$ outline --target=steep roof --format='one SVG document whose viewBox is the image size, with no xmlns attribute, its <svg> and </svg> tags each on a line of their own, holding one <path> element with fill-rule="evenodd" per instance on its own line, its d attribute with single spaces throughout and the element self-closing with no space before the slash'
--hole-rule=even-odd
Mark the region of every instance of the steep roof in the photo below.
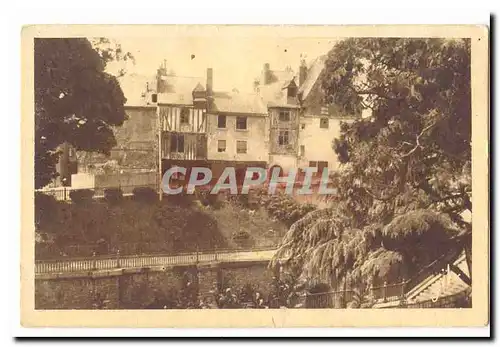
<svg viewBox="0 0 500 347">
<path fill-rule="evenodd" d="M 267 115 L 267 108 L 260 97 L 256 94 L 241 94 L 237 92 L 227 93 L 215 92 L 213 100 L 213 108 L 215 112 L 232 113 L 246 114 L 263 115 Z"/>
<path fill-rule="evenodd" d="M 270 70 L 272 76 L 271 78 L 275 80 L 277 82 L 289 81 L 293 79 L 295 76 L 295 74 L 293 70 L 289 69 L 287 70 Z"/>
<path fill-rule="evenodd" d="M 161 79 L 166 82 L 166 92 L 158 94 L 158 103 L 163 104 L 172 104 L 191 105 L 193 102 L 193 98 L 192 94 L 195 89 L 203 88 L 204 78 L 200 77 L 169 76 L 162 76 Z"/>
<path fill-rule="evenodd" d="M 296 100 L 289 100 L 287 96 L 287 90 L 284 84 L 276 82 L 271 84 L 260 86 L 258 88 L 258 93 L 260 96 L 263 103 L 269 107 L 289 107 L 294 108 L 299 107 Z"/>
<path fill-rule="evenodd" d="M 288 99 L 286 89 L 296 77 L 294 71 L 290 69 L 284 70 L 269 70 L 270 75 L 269 77 L 270 83 L 263 84 L 261 79 L 259 79 L 259 84 L 256 90 L 262 101 L 267 107 L 298 107 L 298 103 L 294 100 Z"/>
<path fill-rule="evenodd" d="M 123 92 L 127 100 L 125 106 L 139 106 L 148 106 L 147 100 L 143 95 L 148 88 L 153 91 L 156 90 L 156 79 L 154 75 L 149 76 L 147 75 L 134 74 L 127 74 L 122 77 L 118 79 Z"/>
<path fill-rule="evenodd" d="M 309 95 L 314 86 L 317 82 L 324 68 L 327 57 L 326 55 L 322 55 L 312 61 L 307 70 L 307 75 L 306 79 L 299 88 L 299 94 L 302 94 L 302 99 L 305 100 Z"/>
</svg>

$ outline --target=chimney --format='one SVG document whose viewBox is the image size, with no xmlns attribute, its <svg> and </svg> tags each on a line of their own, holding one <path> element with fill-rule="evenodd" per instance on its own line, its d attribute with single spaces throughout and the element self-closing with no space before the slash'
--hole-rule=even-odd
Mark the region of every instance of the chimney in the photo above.
<svg viewBox="0 0 500 347">
<path fill-rule="evenodd" d="M 213 94 L 213 69 L 211 68 L 207 68 L 206 85 L 206 87 L 207 97 L 211 97 Z"/>
<path fill-rule="evenodd" d="M 271 83 L 271 76 L 270 65 L 269 63 L 265 63 L 263 66 L 263 69 L 261 79 L 261 84 L 264 85 Z"/>
<path fill-rule="evenodd" d="M 166 92 L 166 81 L 161 77 L 165 77 L 167 74 L 166 64 L 166 60 L 164 60 L 162 64 L 157 70 L 156 80 L 157 80 L 156 92 L 158 93 L 162 93 Z"/>
<path fill-rule="evenodd" d="M 305 81 L 307 78 L 307 68 L 306 64 L 304 60 L 302 60 L 299 69 L 299 86 L 303 86 L 302 85 Z"/>
</svg>

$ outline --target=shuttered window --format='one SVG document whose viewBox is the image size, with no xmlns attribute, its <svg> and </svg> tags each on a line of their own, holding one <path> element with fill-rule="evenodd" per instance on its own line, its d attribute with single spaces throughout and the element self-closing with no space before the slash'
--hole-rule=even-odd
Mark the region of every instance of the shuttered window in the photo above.
<svg viewBox="0 0 500 347">
<path fill-rule="evenodd" d="M 237 141 L 237 152 L 238 154 L 242 154 L 247 153 L 247 142 L 245 141 Z"/>
<path fill-rule="evenodd" d="M 218 152 L 226 152 L 226 140 L 218 140 Z"/>
</svg>

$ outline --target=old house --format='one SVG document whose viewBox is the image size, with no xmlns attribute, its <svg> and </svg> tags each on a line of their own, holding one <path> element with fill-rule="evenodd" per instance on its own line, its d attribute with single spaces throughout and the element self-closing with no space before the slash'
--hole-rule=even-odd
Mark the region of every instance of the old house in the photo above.
<svg viewBox="0 0 500 347">
<path fill-rule="evenodd" d="M 299 115 L 300 107 L 297 97 L 298 88 L 292 69 L 287 69 L 283 71 L 275 71 L 271 70 L 269 64 L 265 63 L 263 67 L 262 75 L 255 85 L 255 89 L 267 107 L 269 115 L 269 122 L 270 132 L 261 136 L 269 136 L 269 156 L 268 163 L 270 168 L 277 167 L 281 168 L 283 171 L 287 171 L 298 166 L 297 160 L 299 147 L 298 148 Z"/>
<path fill-rule="evenodd" d="M 226 167 L 235 167 L 237 178 L 244 179 L 245 169 L 252 166 L 266 167 L 268 156 L 268 144 L 267 109 L 258 95 L 241 94 L 237 91 L 228 92 L 214 91 L 213 70 L 208 67 L 206 79 L 165 75 L 160 68 L 158 73 L 157 93 L 150 94 L 157 107 L 161 134 L 160 143 L 162 163 L 162 173 L 174 166 L 187 168 L 186 176 L 190 176 L 190 167 L 206 167 L 212 170 L 213 179 L 215 182 Z"/>
<path fill-rule="evenodd" d="M 243 94 L 235 90 L 229 93 L 221 92 L 215 92 L 208 116 L 208 157 L 214 177 L 218 177 L 225 167 L 234 167 L 238 181 L 243 180 L 246 167 L 266 167 L 268 162 L 269 144 L 268 135 L 269 131 L 266 107 L 259 96 L 255 94 Z"/>
<path fill-rule="evenodd" d="M 360 115 L 345 115 L 336 107 L 325 103 L 323 90 L 321 88 L 320 78 L 325 66 L 326 56 L 320 56 L 308 66 L 302 61 L 297 75 L 289 68 L 283 71 L 271 70 L 269 64 L 264 64 L 261 76 L 254 83 L 254 87 L 268 107 L 270 126 L 269 139 L 270 143 L 269 160 L 269 167 L 279 166 L 285 172 L 291 169 L 302 169 L 308 167 L 316 167 L 321 173 L 324 167 L 334 171 L 339 168 L 337 157 L 333 149 L 333 140 L 340 135 L 340 123 L 346 121 L 351 121 Z"/>
<path fill-rule="evenodd" d="M 116 147 L 112 148 L 109 156 L 97 153 L 87 152 L 78 152 L 78 172 L 73 172 L 71 183 L 71 187 L 76 189 L 83 188 L 97 188 L 116 187 L 120 186 L 125 193 L 131 192 L 135 186 L 157 186 L 157 116 L 156 107 L 145 94 L 155 92 L 156 86 L 155 77 L 132 74 L 120 80 L 121 87 L 127 99 L 125 110 L 127 117 L 122 126 L 112 128 L 116 141 Z"/>
<path fill-rule="evenodd" d="M 158 78 L 157 93 L 152 95 L 152 101 L 157 104 L 159 131 L 159 143 L 162 168 L 163 172 L 173 166 L 180 166 L 189 168 L 195 166 L 202 166 L 207 159 L 207 106 L 210 101 L 212 88 L 210 70 L 207 78 L 206 87 L 202 78 L 163 75 L 161 70 L 158 70 Z"/>
<path fill-rule="evenodd" d="M 349 122 L 362 115 L 348 115 L 341 112 L 338 107 L 326 104 L 324 98 L 324 93 L 321 87 L 320 79 L 325 67 L 326 56 L 320 56 L 313 61 L 308 67 L 305 62 L 301 62 L 298 79 L 299 85 L 297 96 L 300 107 L 299 148 L 299 152 L 298 163 L 299 167 L 317 167 L 320 173 L 326 166 L 330 171 L 339 169 L 338 159 L 333 149 L 333 140 L 340 136 L 340 126 L 341 122 Z"/>
</svg>

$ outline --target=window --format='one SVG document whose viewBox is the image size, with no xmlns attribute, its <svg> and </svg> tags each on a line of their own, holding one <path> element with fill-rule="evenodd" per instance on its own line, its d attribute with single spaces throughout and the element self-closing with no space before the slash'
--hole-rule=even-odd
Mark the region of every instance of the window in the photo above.
<svg viewBox="0 0 500 347">
<path fill-rule="evenodd" d="M 310 161 L 309 163 L 309 167 L 315 167 L 318 169 L 317 172 L 317 173 L 322 174 L 324 168 L 328 168 L 328 162 L 326 161 Z"/>
<path fill-rule="evenodd" d="M 224 115 L 218 115 L 218 124 L 217 122 L 218 126 L 217 127 L 222 129 L 226 128 L 226 116 Z"/>
<path fill-rule="evenodd" d="M 320 128 L 328 129 L 329 125 L 329 119 L 327 118 L 321 118 L 320 121 Z"/>
<path fill-rule="evenodd" d="M 241 130 L 246 130 L 247 128 L 247 118 L 242 116 L 238 116 L 236 120 L 236 129 Z"/>
<path fill-rule="evenodd" d="M 279 145 L 288 145 L 289 143 L 289 131 L 287 130 L 283 130 L 279 131 L 278 141 Z"/>
<path fill-rule="evenodd" d="M 172 133 L 170 140 L 170 152 L 176 152 L 183 153 L 184 151 L 184 135 Z"/>
<path fill-rule="evenodd" d="M 316 171 L 320 174 L 323 174 L 323 170 L 326 168 L 328 168 L 328 162 L 324 161 L 318 161 L 318 171 Z"/>
<path fill-rule="evenodd" d="M 189 118 L 190 112 L 188 108 L 182 108 L 180 114 L 180 123 L 183 124 L 189 124 Z"/>
<path fill-rule="evenodd" d="M 290 111 L 280 111 L 279 114 L 279 121 L 282 122 L 289 122 L 291 117 L 290 116 Z"/>
<path fill-rule="evenodd" d="M 217 151 L 220 152 L 226 152 L 226 140 L 218 140 L 218 147 Z"/>
<path fill-rule="evenodd" d="M 303 145 L 300 146 L 300 151 L 299 155 L 302 156 L 306 155 L 305 154 L 305 146 Z"/>
<path fill-rule="evenodd" d="M 306 128 L 306 124 L 304 123 L 301 124 L 301 129 L 304 130 Z"/>
<path fill-rule="evenodd" d="M 172 174 L 171 178 L 175 180 L 184 180 L 185 178 L 184 174 L 180 173 L 182 172 L 176 171 Z M 172 168 L 178 168 L 178 166 L 172 166 Z"/>
<path fill-rule="evenodd" d="M 247 142 L 245 141 L 237 141 L 237 152 L 238 154 L 242 154 L 247 153 Z"/>
</svg>

